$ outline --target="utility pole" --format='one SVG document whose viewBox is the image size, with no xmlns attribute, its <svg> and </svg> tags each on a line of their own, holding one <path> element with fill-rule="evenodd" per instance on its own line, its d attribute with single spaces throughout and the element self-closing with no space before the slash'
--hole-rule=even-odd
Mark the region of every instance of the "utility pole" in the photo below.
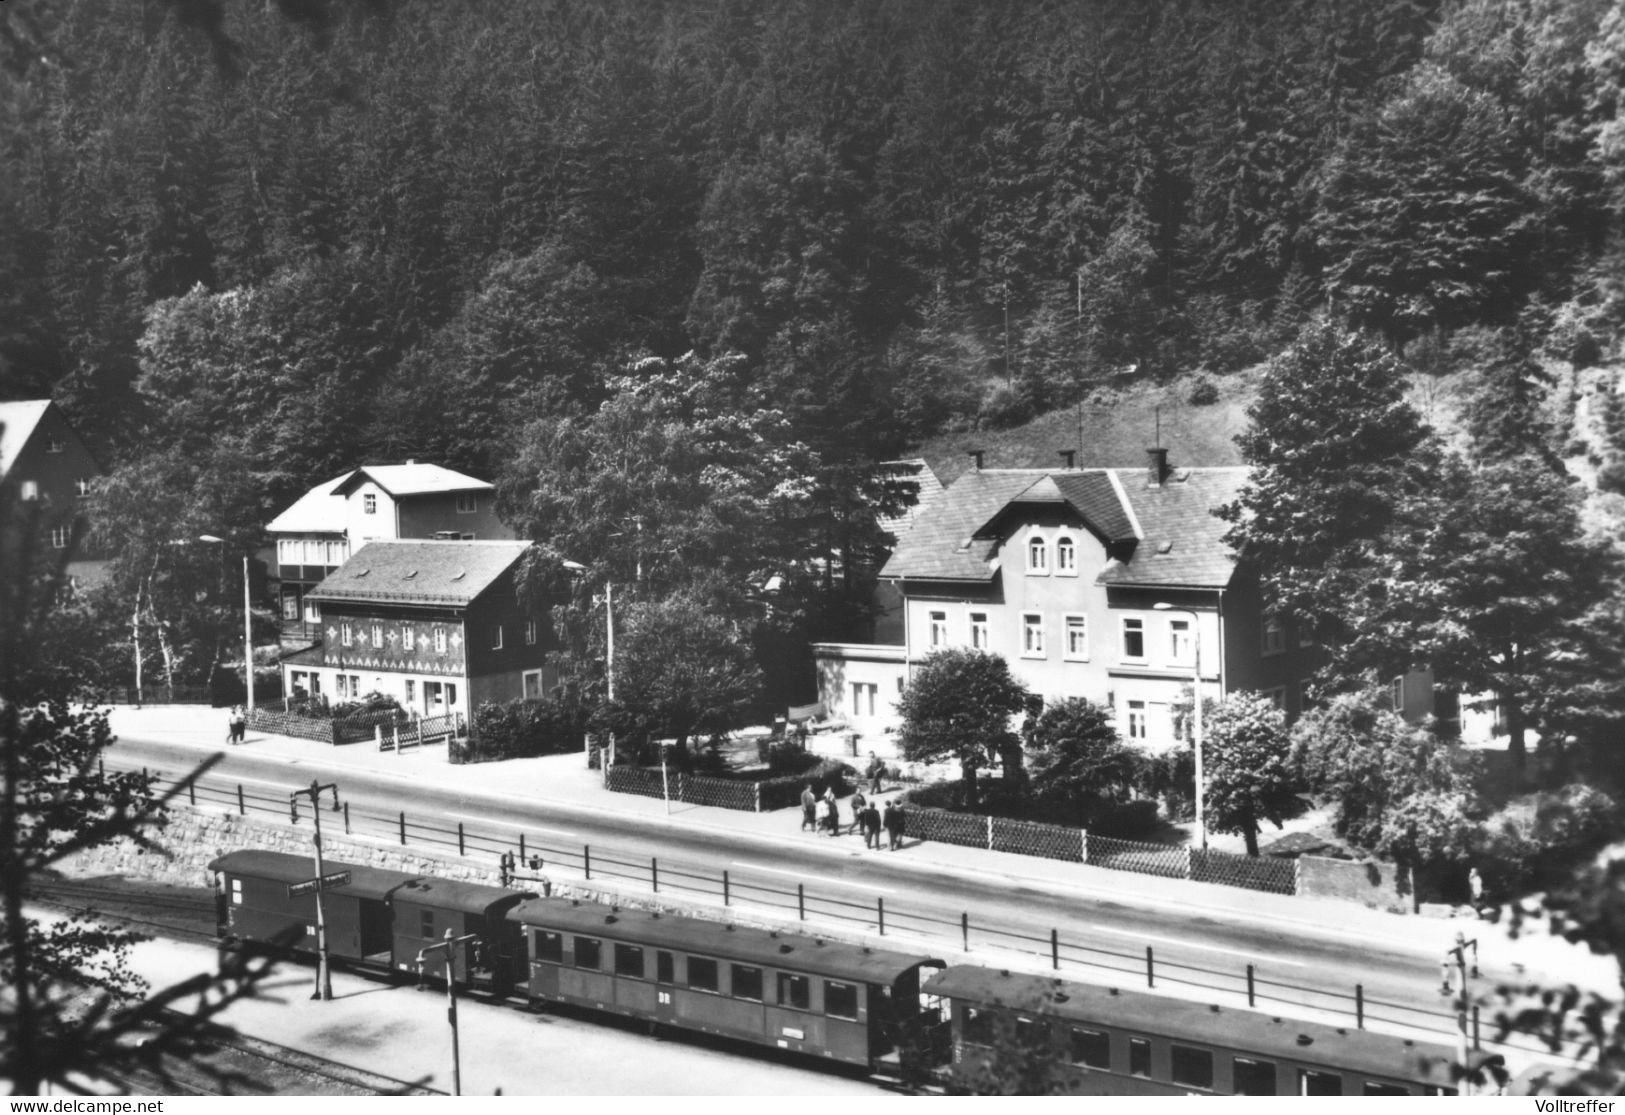
<svg viewBox="0 0 1625 1115">
<path fill-rule="evenodd" d="M 477 934 L 454 935 L 453 929 L 448 928 L 445 932 L 445 939 L 440 943 L 424 947 L 418 954 L 417 960 L 420 970 L 428 953 L 444 950 L 446 955 L 445 975 L 448 999 L 448 1010 L 447 1015 L 451 1037 L 452 1095 L 461 1096 L 460 1075 L 460 1062 L 455 970 L 456 950 L 458 946 L 477 939 Z"/>
<path fill-rule="evenodd" d="M 320 820 L 321 813 L 319 798 L 324 791 L 331 791 L 333 796 L 332 808 L 336 811 L 339 807 L 336 783 L 320 784 L 314 779 L 309 788 L 289 793 L 290 805 L 296 808 L 297 798 L 306 797 L 310 799 L 315 826 L 313 841 L 316 876 L 315 881 L 318 966 L 316 985 L 310 999 L 332 1000 L 330 969 L 325 926 L 324 890 L 330 885 L 343 885 L 336 879 L 330 883 L 325 876 Z M 347 874 L 342 882 L 348 882 Z"/>
<path fill-rule="evenodd" d="M 1468 940 L 1463 933 L 1458 931 L 1453 946 L 1447 949 L 1441 963 L 1441 995 L 1450 996 L 1453 990 L 1458 992 L 1455 1002 L 1457 1017 L 1457 1060 L 1462 1074 L 1458 1095 L 1465 1097 L 1471 1095 L 1468 1028 L 1471 1005 L 1468 979 L 1478 977 L 1478 943 L 1476 939 Z M 1470 948 L 1472 952 L 1472 962 L 1470 970 L 1466 955 Z"/>
</svg>

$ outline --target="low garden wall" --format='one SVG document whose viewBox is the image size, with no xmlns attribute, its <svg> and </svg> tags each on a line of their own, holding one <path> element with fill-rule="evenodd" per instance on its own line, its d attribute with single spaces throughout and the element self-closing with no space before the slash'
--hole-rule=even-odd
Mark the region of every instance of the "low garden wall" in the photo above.
<svg viewBox="0 0 1625 1115">
<path fill-rule="evenodd" d="M 1305 855 L 1297 858 L 1298 880 L 1297 895 L 1342 899 L 1393 912 L 1409 913 L 1415 910 L 1414 884 L 1409 872 L 1400 866 L 1372 861 L 1352 861 Z"/>
</svg>

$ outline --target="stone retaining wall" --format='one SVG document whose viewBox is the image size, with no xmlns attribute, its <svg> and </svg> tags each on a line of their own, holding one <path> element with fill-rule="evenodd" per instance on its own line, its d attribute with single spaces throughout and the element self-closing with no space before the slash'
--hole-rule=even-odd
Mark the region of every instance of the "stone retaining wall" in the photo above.
<svg viewBox="0 0 1625 1115">
<path fill-rule="evenodd" d="M 1364 861 L 1341 860 L 1305 855 L 1297 859 L 1297 894 L 1301 896 L 1335 898 L 1397 913 L 1413 913 L 1415 908 L 1413 884 L 1408 872 L 1392 864 Z"/>
</svg>

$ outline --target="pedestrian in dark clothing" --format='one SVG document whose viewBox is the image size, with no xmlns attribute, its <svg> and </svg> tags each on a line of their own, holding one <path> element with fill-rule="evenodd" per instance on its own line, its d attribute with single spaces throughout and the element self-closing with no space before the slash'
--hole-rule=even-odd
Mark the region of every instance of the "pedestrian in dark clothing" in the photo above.
<svg viewBox="0 0 1625 1115">
<path fill-rule="evenodd" d="M 810 829 L 817 832 L 817 799 L 814 794 L 812 785 L 808 784 L 801 796 L 801 803 L 803 811 L 803 819 L 801 827 L 803 831 Z"/>
<path fill-rule="evenodd" d="M 888 834 L 890 850 L 897 850 L 901 845 L 905 830 L 905 823 L 904 810 L 892 802 L 888 802 L 883 820 L 884 826 Z"/>
<path fill-rule="evenodd" d="M 862 815 L 867 803 L 862 790 L 858 789 L 854 793 L 850 803 L 852 811 L 851 833 L 857 833 L 861 826 Z"/>
<path fill-rule="evenodd" d="M 871 750 L 868 765 L 866 769 L 866 774 L 869 779 L 871 795 L 879 795 L 882 791 L 882 779 L 884 772 L 884 765 Z"/>
<path fill-rule="evenodd" d="M 866 847 L 878 850 L 880 845 L 881 820 L 880 811 L 871 800 L 865 808 L 862 818 L 862 825 L 865 836 Z"/>
<path fill-rule="evenodd" d="M 233 706 L 228 719 L 228 742 L 234 745 L 243 741 L 245 733 L 246 723 L 245 714 L 241 706 Z"/>
<path fill-rule="evenodd" d="M 839 836 L 841 832 L 838 804 L 832 785 L 826 791 L 824 800 L 828 809 L 827 821 L 829 828 L 829 834 L 833 837 Z"/>
</svg>

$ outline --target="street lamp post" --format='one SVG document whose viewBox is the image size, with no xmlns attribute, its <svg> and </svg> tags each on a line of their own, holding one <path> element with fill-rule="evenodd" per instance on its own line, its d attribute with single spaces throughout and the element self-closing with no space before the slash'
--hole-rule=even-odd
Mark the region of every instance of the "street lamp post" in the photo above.
<svg viewBox="0 0 1625 1115">
<path fill-rule="evenodd" d="M 445 938 L 442 942 L 422 948 L 417 957 L 420 974 L 424 959 L 429 953 L 444 950 L 446 957 L 445 975 L 448 995 L 448 1018 L 451 1034 L 452 1095 L 461 1096 L 460 1077 L 460 1061 L 456 994 L 455 989 L 455 970 L 456 950 L 458 946 L 477 939 L 477 934 L 454 935 L 454 931 L 449 928 L 445 932 Z"/>
<path fill-rule="evenodd" d="M 1153 606 L 1156 611 L 1179 612 L 1190 616 L 1193 642 L 1193 705 L 1192 724 L 1195 764 L 1195 810 L 1201 850 L 1207 851 L 1207 834 L 1204 805 L 1205 793 L 1205 780 L 1203 756 L 1201 675 L 1200 666 L 1200 624 L 1198 615 L 1190 609 L 1178 608 L 1165 602 L 1158 602 Z"/>
<path fill-rule="evenodd" d="M 251 619 L 251 600 L 249 555 L 246 549 L 243 556 L 244 643 L 246 700 L 248 712 L 253 712 L 255 707 L 254 692 L 254 672 Z M 228 544 L 226 540 L 212 535 L 205 534 L 198 537 L 200 541 L 215 544 Z"/>
<path fill-rule="evenodd" d="M 1455 990 L 1459 992 L 1455 1001 L 1457 1020 L 1457 1046 L 1458 1062 L 1462 1075 L 1458 1095 L 1465 1097 L 1471 1095 L 1471 1080 L 1469 1060 L 1469 1011 L 1471 1007 L 1469 976 L 1478 977 L 1478 943 L 1476 939 L 1468 940 L 1463 932 L 1456 932 L 1454 945 L 1447 949 L 1441 963 L 1442 977 L 1441 994 L 1448 996 Z M 1470 969 L 1467 956 L 1469 948 L 1473 955 Z M 1458 986 L 1453 988 L 1453 977 Z"/>
</svg>

